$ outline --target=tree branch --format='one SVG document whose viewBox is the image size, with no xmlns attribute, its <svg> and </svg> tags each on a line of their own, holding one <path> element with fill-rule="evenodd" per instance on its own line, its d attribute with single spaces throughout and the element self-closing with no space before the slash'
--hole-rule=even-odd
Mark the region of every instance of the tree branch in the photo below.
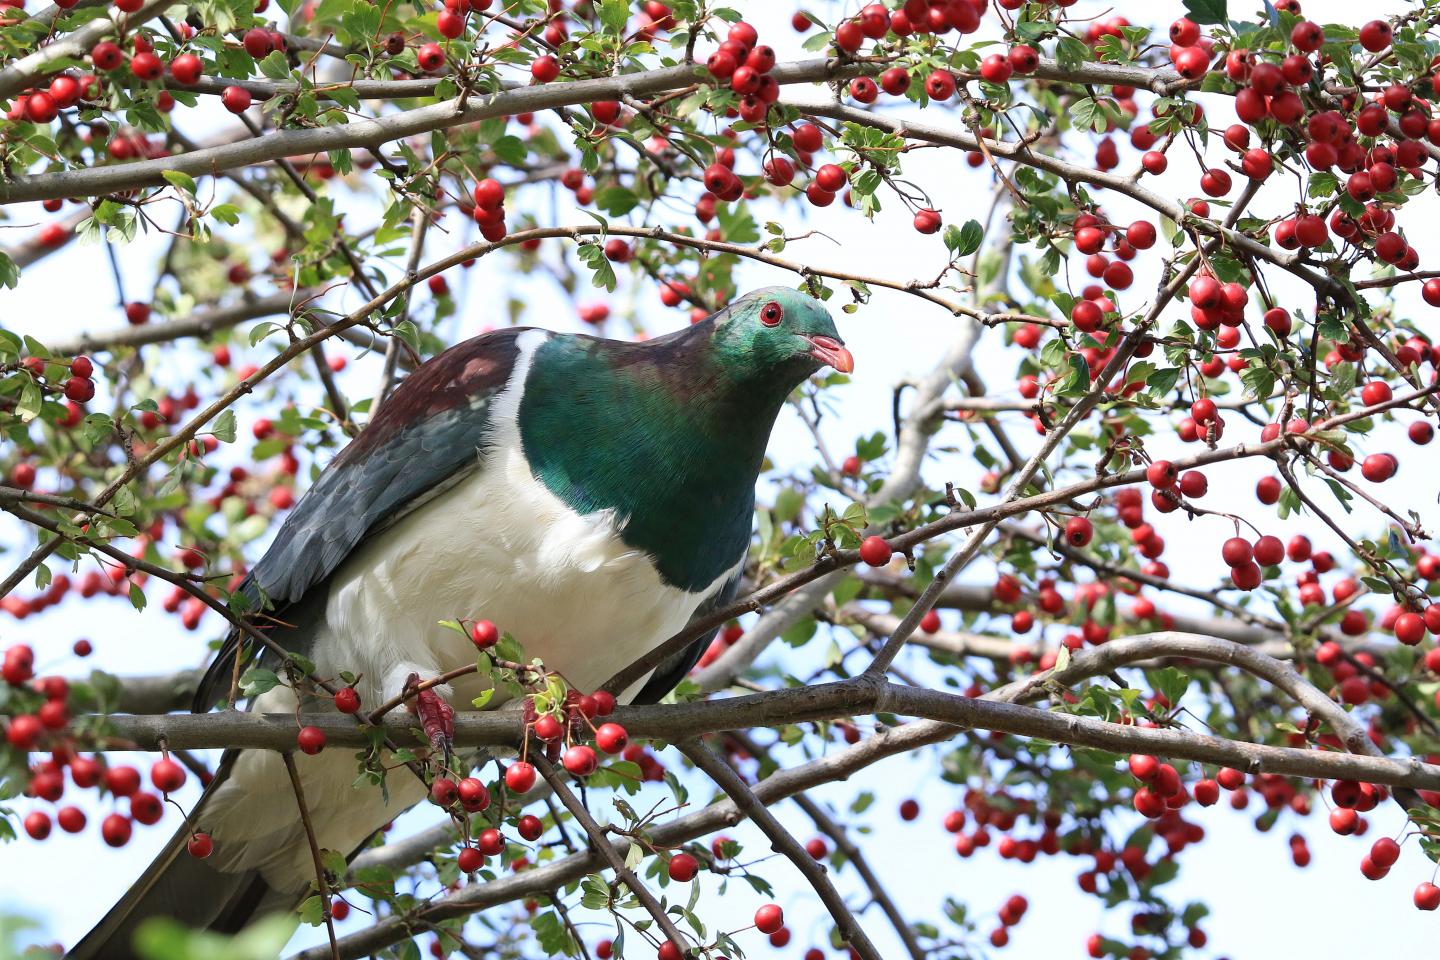
<svg viewBox="0 0 1440 960">
<path fill-rule="evenodd" d="M 879 953 L 831 881 L 824 865 L 816 861 L 774 816 L 733 769 L 698 740 L 692 739 L 677 743 L 677 748 L 721 789 L 747 818 L 753 821 L 770 841 L 772 850 L 786 856 L 815 891 L 835 922 L 842 938 L 863 960 L 880 960 Z"/>
</svg>

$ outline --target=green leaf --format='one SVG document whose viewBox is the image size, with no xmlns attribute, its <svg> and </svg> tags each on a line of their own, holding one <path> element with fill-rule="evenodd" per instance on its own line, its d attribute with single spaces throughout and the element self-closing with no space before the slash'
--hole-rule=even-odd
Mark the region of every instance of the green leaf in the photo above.
<svg viewBox="0 0 1440 960">
<path fill-rule="evenodd" d="M 29 423 L 38 415 L 42 407 L 43 400 L 39 385 L 32 381 L 25 384 L 21 392 L 21 396 L 16 408 L 16 413 L 22 423 Z"/>
<path fill-rule="evenodd" d="M 280 685 L 280 679 L 274 671 L 258 667 L 251 667 L 242 674 L 240 681 L 240 691 L 246 696 L 256 696 L 266 692 Z"/>
<path fill-rule="evenodd" d="M 593 199 L 597 206 L 611 216 L 624 216 L 638 205 L 639 197 L 632 191 L 623 187 L 606 187 L 598 191 Z"/>
<path fill-rule="evenodd" d="M 279 80 L 287 78 L 290 72 L 286 55 L 279 50 L 272 50 L 272 52 L 259 61 L 258 65 L 262 73 L 268 78 L 274 80 Z"/>
<path fill-rule="evenodd" d="M 577 252 L 583 262 L 587 264 L 593 272 L 592 282 L 594 286 L 613 292 L 616 287 L 616 276 L 612 266 L 604 254 L 600 246 L 594 243 L 584 243 L 579 248 Z"/>
<path fill-rule="evenodd" d="M 297 911 L 302 922 L 316 927 L 323 922 L 323 899 L 317 894 L 306 898 Z"/>
<path fill-rule="evenodd" d="M 599 11 L 601 22 L 607 32 L 618 35 L 623 33 L 630 15 L 630 7 L 627 0 L 602 0 Z"/>
<path fill-rule="evenodd" d="M 1148 392 L 1157 396 L 1162 396 L 1170 392 L 1177 382 L 1181 371 L 1177 368 L 1162 368 L 1156 370 L 1147 377 Z"/>
<path fill-rule="evenodd" d="M 491 688 L 484 691 L 478 696 L 472 699 L 472 708 L 478 710 L 482 710 L 486 708 L 493 697 L 495 693 L 495 689 Z"/>
<path fill-rule="evenodd" d="M 1182 0 L 1187 13 L 1188 18 L 1198 24 L 1205 25 L 1223 25 L 1227 23 L 1227 0 Z"/>
<path fill-rule="evenodd" d="M 236 427 L 236 416 L 233 410 L 226 409 L 215 421 L 210 432 L 214 436 L 222 442 L 229 443 L 235 442 L 237 434 Z"/>
<path fill-rule="evenodd" d="M 163 178 L 173 186 L 186 192 L 193 196 L 196 190 L 196 183 L 193 178 L 181 171 L 175 170 L 164 170 L 162 174 Z"/>
<path fill-rule="evenodd" d="M 983 229 L 977 220 L 968 220 L 961 228 L 954 225 L 947 226 L 944 232 L 943 239 L 946 246 L 956 258 L 967 256 L 978 250 L 983 239 Z"/>
</svg>

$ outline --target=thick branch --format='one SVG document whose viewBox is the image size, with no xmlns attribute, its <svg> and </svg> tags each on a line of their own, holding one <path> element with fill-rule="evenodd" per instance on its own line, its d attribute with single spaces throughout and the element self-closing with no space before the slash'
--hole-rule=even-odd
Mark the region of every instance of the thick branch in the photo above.
<svg viewBox="0 0 1440 960">
<path fill-rule="evenodd" d="M 728 730 L 836 719 L 881 712 L 938 720 L 957 725 L 1125 753 L 1142 752 L 1310 778 L 1366 780 L 1382 784 L 1440 791 L 1440 766 L 1375 757 L 1236 743 L 1185 731 L 1142 728 L 1050 713 L 1039 709 L 878 682 L 872 679 L 851 680 L 713 701 L 616 709 L 614 718 L 636 737 L 672 741 Z M 117 736 L 111 748 L 156 750 L 163 739 L 171 748 L 192 749 L 228 747 L 281 749 L 293 745 L 296 716 L 223 712 L 203 715 L 115 716 L 108 719 Z M 456 746 L 518 745 L 523 735 L 522 717 L 467 711 L 455 715 Z M 363 747 L 370 741 L 363 729 L 342 715 L 303 715 L 299 722 L 321 728 L 333 747 Z M 382 725 L 397 742 L 408 742 L 420 729 L 412 716 L 391 714 Z M 1092 666 L 1117 640 L 1075 659 L 1064 676 L 1068 680 L 1104 671 Z M 1144 647 L 1143 658 L 1154 657 L 1161 646 Z M 1023 687 L 1026 697 L 1041 688 Z"/>
<path fill-rule="evenodd" d="M 230 145 L 212 147 L 181 155 L 120 165 L 16 177 L 0 184 L 0 203 L 117 193 L 138 188 L 163 185 L 165 171 L 178 171 L 197 177 L 289 157 L 357 147 L 377 148 L 388 142 L 436 130 L 519 113 L 536 112 L 628 96 L 644 97 L 689 86 L 709 76 L 699 65 L 683 65 L 611 77 L 519 87 L 459 102 L 449 101 L 340 125 L 280 131 Z M 820 59 L 777 65 L 770 75 L 781 85 L 816 82 L 855 75 L 861 67 Z M 168 0 L 150 0 L 157 9 Z M 6 95 L 16 92 L 0 87 Z"/>
<path fill-rule="evenodd" d="M 117 11 L 111 15 L 98 17 L 71 33 L 14 62 L 0 71 L 0 100 L 7 100 L 24 90 L 52 69 L 52 64 L 61 59 L 83 59 L 97 42 L 116 32 L 117 24 L 123 22 L 132 26 L 145 22 L 175 1 L 173 0 L 147 0 L 135 13 L 127 15 Z"/>
<path fill-rule="evenodd" d="M 270 316 L 287 315 L 295 304 L 305 302 L 319 292 L 309 290 L 280 293 L 203 310 L 181 320 L 83 333 L 77 338 L 46 344 L 57 358 L 110 350 L 120 347 L 134 347 L 192 337 L 206 337 L 244 322 Z"/>
</svg>

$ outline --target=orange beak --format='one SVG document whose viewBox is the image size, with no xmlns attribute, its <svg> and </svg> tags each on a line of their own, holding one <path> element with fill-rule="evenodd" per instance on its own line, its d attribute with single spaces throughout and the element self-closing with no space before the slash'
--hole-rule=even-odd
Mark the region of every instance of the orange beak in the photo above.
<svg viewBox="0 0 1440 960">
<path fill-rule="evenodd" d="M 805 338 L 813 345 L 809 355 L 832 367 L 841 373 L 850 374 L 854 369 L 854 359 L 849 350 L 839 341 L 831 337 L 820 335 L 812 335 Z"/>
</svg>

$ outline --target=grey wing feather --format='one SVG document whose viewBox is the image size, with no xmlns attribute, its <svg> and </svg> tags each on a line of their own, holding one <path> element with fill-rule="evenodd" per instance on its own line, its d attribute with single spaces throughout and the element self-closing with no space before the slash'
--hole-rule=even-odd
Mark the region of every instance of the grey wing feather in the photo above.
<svg viewBox="0 0 1440 960">
<path fill-rule="evenodd" d="M 489 439 L 493 398 L 507 385 L 517 352 L 514 341 L 519 328 L 466 342 L 426 364 L 404 382 L 374 421 L 333 461 L 287 517 L 267 551 L 239 588 L 254 609 L 265 608 L 274 620 L 295 623 L 296 615 L 315 617 L 319 612 L 299 610 L 315 588 L 325 582 L 360 544 L 481 467 Z M 191 708 L 200 713 L 210 708 L 228 686 L 239 641 L 238 632 L 232 631 L 201 683 Z M 295 630 L 293 650 L 303 654 L 313 630 Z M 452 403 L 439 405 L 448 393 Z"/>
</svg>

